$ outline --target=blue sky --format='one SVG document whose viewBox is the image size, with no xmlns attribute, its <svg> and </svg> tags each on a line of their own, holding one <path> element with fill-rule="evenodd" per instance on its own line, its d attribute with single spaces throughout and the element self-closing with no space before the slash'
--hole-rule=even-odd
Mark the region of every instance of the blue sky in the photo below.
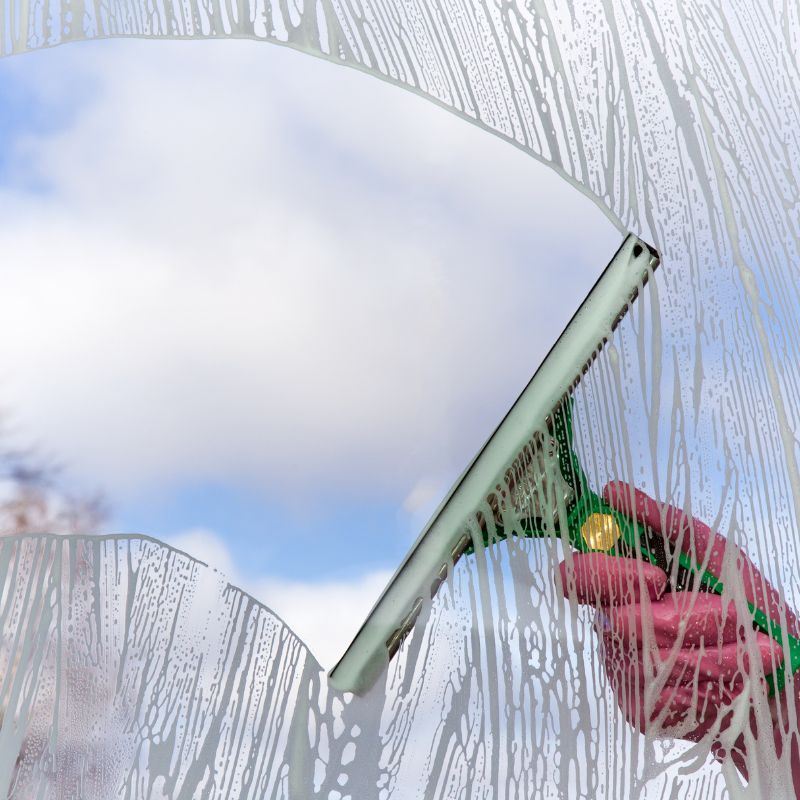
<svg viewBox="0 0 800 800">
<path fill-rule="evenodd" d="M 422 100 L 365 76 L 266 44 L 235 42 L 101 42 L 70 46 L 0 61 L 0 245 L 4 254 L 4 289 L 0 304 L 1 398 L 21 436 L 60 456 L 76 486 L 103 488 L 113 504 L 113 530 L 146 533 L 179 544 L 227 573 L 275 607 L 325 661 L 355 627 L 449 485 L 497 423 L 618 245 L 620 236 L 598 209 L 544 166 Z M 320 603 L 337 597 L 345 628 L 320 633 L 313 621 Z"/>
</svg>

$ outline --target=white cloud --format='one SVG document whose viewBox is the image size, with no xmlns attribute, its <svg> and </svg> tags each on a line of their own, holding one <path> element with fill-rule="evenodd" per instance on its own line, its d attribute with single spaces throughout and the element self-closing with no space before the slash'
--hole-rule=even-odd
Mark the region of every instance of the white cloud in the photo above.
<svg viewBox="0 0 800 800">
<path fill-rule="evenodd" d="M 279 615 L 306 644 L 325 669 L 331 669 L 342 655 L 356 634 L 391 577 L 391 572 L 387 570 L 374 570 L 352 581 L 301 582 L 266 578 L 249 584 L 251 593 Z"/>
<path fill-rule="evenodd" d="M 223 539 L 211 530 L 197 529 L 183 532 L 167 539 L 167 543 L 214 568 L 232 583 L 250 594 L 277 614 L 308 647 L 325 670 L 332 668 L 352 640 L 392 575 L 388 570 L 374 570 L 350 581 L 294 581 L 271 577 L 247 579 L 238 572 L 230 552 Z"/>
<path fill-rule="evenodd" d="M 430 509 L 431 504 L 441 497 L 443 492 L 443 487 L 438 483 L 427 478 L 424 478 L 416 483 L 404 500 L 402 506 L 407 513 L 413 514 Z"/>
<path fill-rule="evenodd" d="M 216 570 L 231 581 L 237 581 L 240 577 L 233 560 L 231 553 L 223 539 L 212 530 L 201 528 L 195 528 L 178 533 L 165 539 L 169 545 L 188 554 Z"/>
<path fill-rule="evenodd" d="M 117 42 L 30 55 L 12 67 L 33 93 L 49 94 L 52 77 L 65 93 L 81 85 L 86 95 L 62 128 L 18 142 L 27 177 L 47 190 L 33 193 L 17 186 L 0 191 L 0 250 L 4 255 L 3 293 L 0 297 L 0 354 L 5 399 L 25 428 L 63 456 L 79 474 L 117 494 L 192 480 L 235 480 L 301 493 L 314 482 L 349 492 L 388 490 L 401 497 L 419 481 L 438 482 L 458 471 L 512 400 L 619 240 L 596 208 L 541 165 L 416 97 L 368 78 L 289 52 L 243 42 L 213 43 Z"/>
</svg>

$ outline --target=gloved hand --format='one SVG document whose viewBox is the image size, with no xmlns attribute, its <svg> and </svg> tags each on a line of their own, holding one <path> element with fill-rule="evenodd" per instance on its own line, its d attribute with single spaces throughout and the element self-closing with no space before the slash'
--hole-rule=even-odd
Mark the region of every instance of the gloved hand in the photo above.
<svg viewBox="0 0 800 800">
<path fill-rule="evenodd" d="M 609 681 L 627 721 L 639 730 L 697 741 L 719 720 L 722 732 L 730 722 L 732 712 L 728 705 L 741 693 L 747 677 L 763 685 L 764 676 L 773 672 L 782 661 L 783 652 L 770 636 L 753 630 L 752 619 L 739 613 L 730 600 L 713 593 L 685 591 L 666 592 L 668 578 L 663 569 L 638 559 L 619 558 L 601 553 L 577 553 L 560 564 L 558 580 L 566 596 L 597 607 L 596 625 L 602 638 L 601 651 Z M 778 592 L 766 581 L 744 552 L 700 522 L 686 516 L 680 509 L 663 505 L 623 483 L 610 483 L 602 495 L 613 508 L 622 511 L 663 534 L 666 540 L 718 577 L 736 575 L 746 600 L 761 608 L 774 620 L 786 619 L 786 631 L 797 636 L 800 629 L 795 614 L 786 608 Z M 742 736 L 730 754 L 740 771 L 746 775 L 747 767 Z M 771 701 L 773 715 L 778 715 L 778 704 L 788 702 L 785 697 Z M 781 747 L 780 732 L 775 728 L 776 746 Z M 714 742 L 715 754 L 721 758 L 720 743 Z M 749 649 L 745 643 L 748 633 L 751 638 Z"/>
</svg>

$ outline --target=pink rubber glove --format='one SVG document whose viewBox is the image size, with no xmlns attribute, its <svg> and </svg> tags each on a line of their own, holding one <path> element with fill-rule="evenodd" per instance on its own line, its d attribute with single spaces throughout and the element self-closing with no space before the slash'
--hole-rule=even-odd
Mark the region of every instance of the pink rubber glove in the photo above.
<svg viewBox="0 0 800 800">
<path fill-rule="evenodd" d="M 732 713 L 725 707 L 741 693 L 746 675 L 760 681 L 783 661 L 783 652 L 769 635 L 754 632 L 758 664 L 750 665 L 743 638 L 745 624 L 752 629 L 752 619 L 738 620 L 733 604 L 715 593 L 665 592 L 667 575 L 658 567 L 642 561 L 594 553 L 578 553 L 561 563 L 558 581 L 566 596 L 598 608 L 597 626 L 602 638 L 602 654 L 608 678 L 627 721 L 639 730 L 696 741 L 703 737 L 723 713 L 719 728 L 724 731 Z M 745 597 L 778 621 L 786 614 L 786 631 L 797 637 L 800 628 L 795 614 L 786 608 L 778 592 L 766 581 L 744 552 L 700 522 L 690 518 L 678 509 L 661 504 L 623 483 L 611 483 L 604 489 L 604 498 L 611 506 L 630 516 L 633 507 L 637 521 L 650 526 L 714 575 L 721 575 L 726 550 L 735 561 Z M 731 754 L 740 772 L 747 775 L 746 754 L 741 736 Z M 772 702 L 773 719 L 777 719 L 779 702 L 788 703 L 784 696 Z M 777 722 L 773 722 L 777 748 L 782 746 Z M 650 650 L 645 654 L 644 641 L 650 641 Z M 716 742 L 714 752 L 721 758 L 720 747 Z"/>
</svg>

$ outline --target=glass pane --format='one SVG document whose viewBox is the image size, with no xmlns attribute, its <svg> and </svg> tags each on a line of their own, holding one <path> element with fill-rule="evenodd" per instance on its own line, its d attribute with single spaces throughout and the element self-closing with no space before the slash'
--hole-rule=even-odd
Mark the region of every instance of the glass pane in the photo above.
<svg viewBox="0 0 800 800">
<path fill-rule="evenodd" d="M 664 266 L 574 391 L 574 445 L 590 492 L 651 537 L 650 559 L 636 550 L 581 558 L 563 523 L 569 509 L 545 499 L 550 533 L 558 511 L 561 538 L 526 539 L 526 517 L 510 498 L 543 493 L 527 473 L 500 473 L 471 497 L 469 527 L 475 540 L 497 532 L 518 534 L 462 560 L 370 696 L 337 697 L 299 643 L 271 615 L 191 561 L 144 540 L 26 538 L 7 541 L 4 634 L 8 646 L 2 749 L 10 792 L 109 797 L 106 780 L 120 796 L 239 796 L 566 797 L 794 797 L 798 756 L 795 679 L 798 594 L 797 333 L 797 8 L 623 5 L 540 6 L 420 3 L 205 6 L 4 5 L 1 44 L 4 54 L 99 36 L 247 37 L 275 41 L 360 69 L 424 95 L 544 161 L 597 202 L 621 230 L 630 229 L 660 250 Z M 583 541 L 617 540 L 620 517 L 601 509 Z M 531 316 L 548 307 L 544 292 L 529 298 Z M 493 353 L 481 353 L 474 370 L 493 362 Z"/>
</svg>

